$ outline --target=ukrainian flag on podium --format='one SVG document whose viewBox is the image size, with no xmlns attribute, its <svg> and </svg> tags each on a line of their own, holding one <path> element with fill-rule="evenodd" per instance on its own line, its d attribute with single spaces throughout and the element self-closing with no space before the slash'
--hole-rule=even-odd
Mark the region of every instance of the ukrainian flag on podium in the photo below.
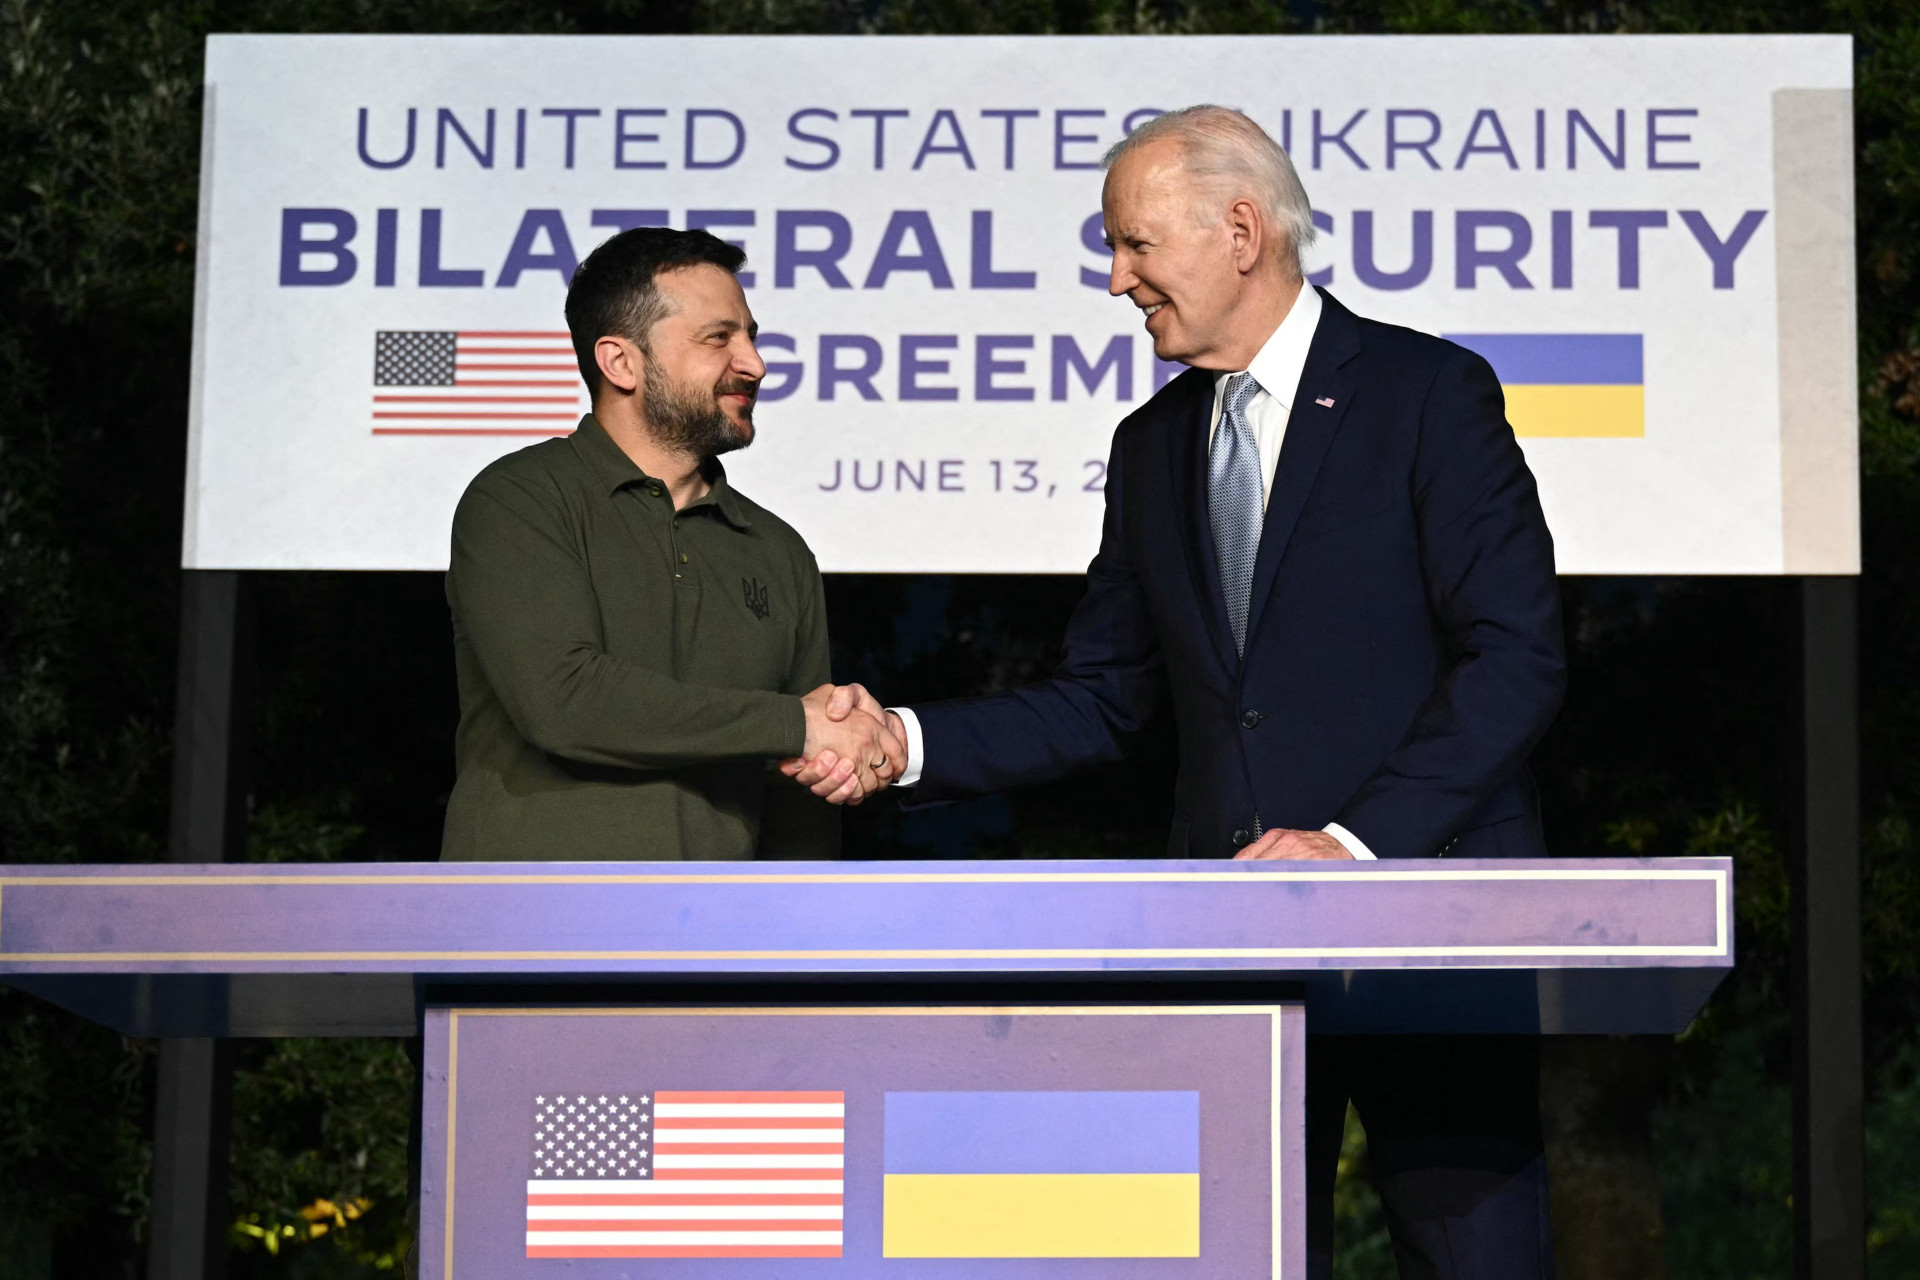
<svg viewBox="0 0 1920 1280">
<path fill-rule="evenodd" d="M 1491 364 L 1504 389 L 1509 421 L 1518 437 L 1643 437 L 1645 433 L 1645 397 L 1642 334 L 1445 334 L 1445 338 L 1478 353 Z"/>
<path fill-rule="evenodd" d="M 889 1258 L 1149 1258 L 1200 1256 L 1199 1093 L 1178 1091 L 890 1092 L 885 1095 L 883 1253 Z"/>
</svg>

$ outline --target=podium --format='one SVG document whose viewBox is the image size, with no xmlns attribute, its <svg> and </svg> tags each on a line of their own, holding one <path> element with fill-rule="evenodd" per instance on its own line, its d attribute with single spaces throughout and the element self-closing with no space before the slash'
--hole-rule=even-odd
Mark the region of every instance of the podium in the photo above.
<svg viewBox="0 0 1920 1280">
<path fill-rule="evenodd" d="M 612 1277 L 1106 1278 L 1304 1276 L 1304 1033 L 1668 1033 L 1683 1030 L 1733 964 L 1731 864 L 1724 859 L 1336 863 L 1126 862 L 166 865 L 14 867 L 0 878 L 0 980 L 134 1036 L 425 1035 L 420 1259 L 425 1280 L 487 1280 L 555 1274 Z"/>
</svg>

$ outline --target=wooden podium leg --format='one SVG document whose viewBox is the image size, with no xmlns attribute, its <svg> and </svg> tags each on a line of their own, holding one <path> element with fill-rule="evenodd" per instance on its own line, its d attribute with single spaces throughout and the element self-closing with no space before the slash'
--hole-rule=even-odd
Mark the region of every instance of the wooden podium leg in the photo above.
<svg viewBox="0 0 1920 1280">
<path fill-rule="evenodd" d="M 183 575 L 169 855 L 173 862 L 218 862 L 245 855 L 246 672 L 249 634 L 239 573 L 189 571 Z M 206 1039 L 162 1039 L 156 1100 L 150 1280 L 220 1280 L 226 1274 L 226 1189 L 232 1067 L 231 1043 Z"/>
</svg>

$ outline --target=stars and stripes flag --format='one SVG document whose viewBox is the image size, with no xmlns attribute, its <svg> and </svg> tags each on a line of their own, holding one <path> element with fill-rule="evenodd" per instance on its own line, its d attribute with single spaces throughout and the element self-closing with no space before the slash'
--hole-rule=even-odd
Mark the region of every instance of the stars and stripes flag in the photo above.
<svg viewBox="0 0 1920 1280">
<path fill-rule="evenodd" d="M 531 1258 L 648 1257 L 841 1257 L 844 1186 L 844 1092 L 661 1091 L 541 1095 L 535 1098 L 531 1173 L 527 1186 L 527 1256 Z"/>
<path fill-rule="evenodd" d="M 567 331 L 458 331 L 378 331 L 375 336 L 372 415 L 374 435 L 563 435 L 571 432 L 589 405 Z"/>
</svg>

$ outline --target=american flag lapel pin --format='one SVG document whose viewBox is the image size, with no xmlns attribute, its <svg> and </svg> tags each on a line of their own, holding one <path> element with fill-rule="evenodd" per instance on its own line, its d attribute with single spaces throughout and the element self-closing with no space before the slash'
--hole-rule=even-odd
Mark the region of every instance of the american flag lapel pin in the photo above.
<svg viewBox="0 0 1920 1280">
<path fill-rule="evenodd" d="M 1321 397 L 1314 400 L 1318 406 L 1330 408 L 1335 405 L 1335 400 L 1331 397 Z"/>
</svg>

